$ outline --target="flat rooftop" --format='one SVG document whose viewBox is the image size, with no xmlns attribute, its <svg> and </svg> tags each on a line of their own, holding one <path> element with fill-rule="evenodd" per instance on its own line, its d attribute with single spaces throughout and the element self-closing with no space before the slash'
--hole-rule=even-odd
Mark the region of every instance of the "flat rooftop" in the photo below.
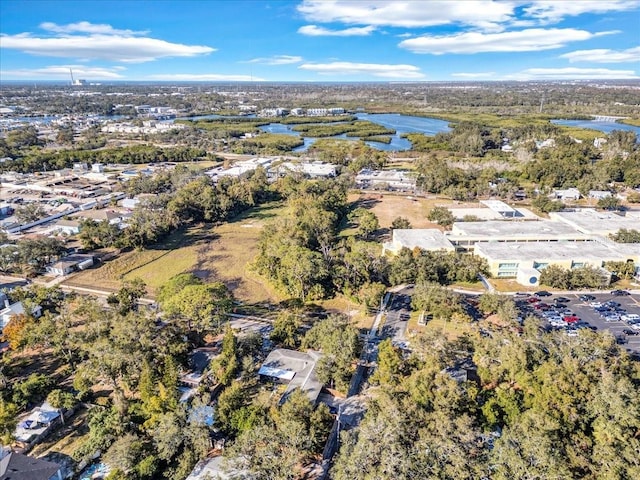
<svg viewBox="0 0 640 480">
<path fill-rule="evenodd" d="M 426 250 L 452 250 L 456 249 L 453 245 L 441 231 L 437 229 L 397 229 L 393 231 L 393 244 L 399 243 L 403 246 L 411 249 L 416 248 L 420 248 Z"/>
<path fill-rule="evenodd" d="M 475 252 L 490 259 L 498 260 L 502 259 L 509 260 L 556 262 L 580 260 L 595 264 L 599 264 L 605 261 L 625 261 L 633 254 L 624 250 L 617 245 L 613 248 L 596 241 L 587 241 L 583 242 L 560 242 L 554 243 L 551 249 L 547 243 L 508 243 L 480 242 L 475 245 Z"/>
<path fill-rule="evenodd" d="M 507 237 L 511 238 L 534 239 L 546 240 L 563 238 L 566 239 L 585 239 L 587 236 L 578 231 L 573 227 L 565 223 L 557 221 L 542 220 L 536 221 L 491 220 L 482 222 L 454 222 L 450 237 L 479 237 L 483 238 L 492 237 L 498 239 Z"/>
<path fill-rule="evenodd" d="M 638 229 L 638 217 L 634 214 L 627 216 L 619 215 L 613 212 L 599 211 L 592 209 L 584 209 L 571 212 L 553 212 L 549 214 L 550 218 L 563 222 L 572 227 L 582 232 L 587 233 L 596 234 L 604 232 L 615 232 L 621 229 Z"/>
</svg>

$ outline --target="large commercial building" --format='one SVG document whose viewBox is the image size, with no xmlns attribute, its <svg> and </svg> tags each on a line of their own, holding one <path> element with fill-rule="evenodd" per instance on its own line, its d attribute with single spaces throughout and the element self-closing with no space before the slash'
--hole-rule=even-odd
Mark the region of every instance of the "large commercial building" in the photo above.
<svg viewBox="0 0 640 480">
<path fill-rule="evenodd" d="M 384 243 L 383 252 L 396 254 L 404 247 L 411 249 L 418 248 L 431 251 L 461 251 L 472 252 L 487 260 L 492 276 L 499 278 L 514 278 L 523 285 L 537 285 L 541 270 L 550 265 L 556 265 L 568 269 L 586 266 L 601 268 L 608 262 L 632 262 L 636 267 L 636 275 L 640 275 L 640 245 L 616 243 L 607 237 L 623 228 L 638 229 L 640 217 L 636 212 L 629 212 L 624 216 L 608 212 L 600 212 L 589 209 L 572 212 L 559 212 L 550 215 L 551 220 L 521 221 L 511 219 L 454 223 L 450 232 L 443 232 L 437 229 L 394 230 L 391 242 Z M 511 218 L 511 212 L 500 205 L 495 206 L 505 212 L 505 218 Z"/>
<path fill-rule="evenodd" d="M 562 222 L 581 232 L 588 234 L 606 236 L 615 233 L 621 229 L 638 229 L 639 219 L 634 213 L 624 215 L 613 212 L 603 211 L 599 211 L 592 209 L 580 209 L 582 210 L 571 211 L 553 212 L 549 214 L 550 218 L 555 221 Z"/>
<path fill-rule="evenodd" d="M 538 285 L 540 272 L 549 265 L 556 265 L 566 269 L 588 266 L 599 268 L 603 268 L 606 262 L 632 261 L 636 266 L 640 265 L 640 257 L 637 252 L 625 248 L 623 244 L 608 244 L 594 240 L 583 242 L 558 242 L 551 246 L 547 243 L 500 243 L 480 242 L 475 245 L 475 254 L 487 260 L 492 276 L 499 278 L 516 278 L 519 283 L 525 285 Z"/>
</svg>

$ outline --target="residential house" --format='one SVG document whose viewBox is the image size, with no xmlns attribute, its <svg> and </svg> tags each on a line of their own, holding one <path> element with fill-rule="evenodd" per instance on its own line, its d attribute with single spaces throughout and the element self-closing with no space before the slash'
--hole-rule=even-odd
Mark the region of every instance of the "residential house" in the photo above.
<svg viewBox="0 0 640 480">
<path fill-rule="evenodd" d="M 75 271 L 87 269 L 94 265 L 95 260 L 93 256 L 81 254 L 75 254 L 62 258 L 57 262 L 46 267 L 46 271 L 56 276 L 62 276 L 67 275 Z"/>
<path fill-rule="evenodd" d="M 274 349 L 267 357 L 259 370 L 258 374 L 263 378 L 280 383 L 287 383 L 288 386 L 279 403 L 284 403 L 288 397 L 295 389 L 299 389 L 306 394 L 312 404 L 316 403 L 321 391 L 323 385 L 318 378 L 315 369 L 317 362 L 321 357 L 320 353 L 315 351 L 301 352 L 285 349 Z"/>
<path fill-rule="evenodd" d="M 58 464 L 18 453 L 11 452 L 0 459 L 0 480 L 62 480 L 62 475 L 60 467 Z"/>
<path fill-rule="evenodd" d="M 18 302 L 10 304 L 9 300 L 5 296 L 4 303 L 4 307 L 0 311 L 0 333 L 13 317 L 19 315 L 25 314 L 25 310 L 22 302 Z M 42 312 L 42 307 L 38 305 L 32 308 L 32 316 L 37 318 L 41 316 Z"/>
<path fill-rule="evenodd" d="M 567 189 L 555 190 L 554 193 L 555 198 L 562 200 L 576 200 L 580 199 L 581 195 L 578 189 L 573 187 Z"/>
</svg>

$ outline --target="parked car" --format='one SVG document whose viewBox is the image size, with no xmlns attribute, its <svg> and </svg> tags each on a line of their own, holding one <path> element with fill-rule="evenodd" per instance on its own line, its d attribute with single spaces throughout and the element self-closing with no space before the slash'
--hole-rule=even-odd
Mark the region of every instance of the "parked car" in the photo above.
<svg viewBox="0 0 640 480">
<path fill-rule="evenodd" d="M 625 329 L 622 330 L 623 333 L 628 336 L 636 336 L 640 335 L 640 332 L 638 331 L 633 330 L 625 328 Z"/>
<path fill-rule="evenodd" d="M 592 301 L 588 304 L 592 307 L 596 308 L 598 307 L 602 307 L 602 303 L 597 301 Z"/>
<path fill-rule="evenodd" d="M 625 314 L 621 316 L 621 319 L 624 321 L 628 321 L 635 322 L 640 321 L 640 315 L 631 313 L 632 314 Z"/>
<path fill-rule="evenodd" d="M 570 302 L 570 299 L 565 297 L 557 297 L 553 300 L 557 303 L 566 303 Z"/>
<path fill-rule="evenodd" d="M 535 295 L 539 297 L 547 297 L 552 295 L 550 292 L 546 291 L 537 291 L 539 292 L 535 292 L 534 296 Z"/>
<path fill-rule="evenodd" d="M 630 328 L 634 330 L 640 330 L 640 323 L 635 323 L 630 325 Z"/>
<path fill-rule="evenodd" d="M 579 300 L 586 302 L 593 301 L 597 298 L 595 296 L 588 294 L 582 294 L 584 295 L 580 295 Z"/>
<path fill-rule="evenodd" d="M 541 300 L 537 297 L 533 296 L 526 299 L 526 302 L 531 303 L 535 303 Z"/>
<path fill-rule="evenodd" d="M 563 317 L 563 320 L 567 323 L 576 323 L 580 321 L 580 318 L 575 315 L 567 315 Z"/>
<path fill-rule="evenodd" d="M 615 296 L 626 296 L 630 295 L 630 292 L 623 290 L 618 289 L 616 290 L 611 291 L 611 294 Z"/>
</svg>

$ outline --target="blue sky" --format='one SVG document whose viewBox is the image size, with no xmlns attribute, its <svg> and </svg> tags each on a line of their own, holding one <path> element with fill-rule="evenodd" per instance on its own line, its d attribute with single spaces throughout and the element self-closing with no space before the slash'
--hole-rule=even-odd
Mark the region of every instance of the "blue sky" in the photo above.
<svg viewBox="0 0 640 480">
<path fill-rule="evenodd" d="M 157 80 L 192 81 L 390 81 L 621 79 L 640 78 L 640 0 L 461 0 L 457 1 L 419 0 L 289 0 L 80 1 L 0 0 L 0 80 L 67 80 L 72 67 L 75 77 L 95 81 Z"/>
</svg>

